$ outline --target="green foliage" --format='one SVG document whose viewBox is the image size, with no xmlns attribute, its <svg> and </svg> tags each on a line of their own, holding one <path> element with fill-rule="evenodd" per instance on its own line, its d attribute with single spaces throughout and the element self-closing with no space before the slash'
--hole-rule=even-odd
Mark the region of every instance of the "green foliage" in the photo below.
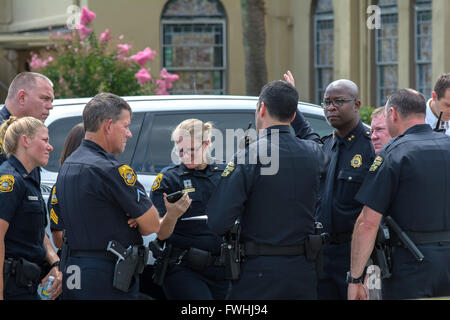
<svg viewBox="0 0 450 320">
<path fill-rule="evenodd" d="M 37 71 L 49 77 L 55 85 L 54 89 L 56 98 L 85 97 L 91 97 L 101 92 L 110 92 L 120 96 L 155 94 L 156 84 L 148 82 L 141 86 L 135 76 L 141 67 L 132 59 L 118 53 L 117 41 L 97 41 L 94 32 L 90 33 L 85 39 L 81 39 L 79 33 L 75 30 L 70 33 L 52 35 L 52 46 L 40 52 L 39 56 L 33 55 L 30 65 L 33 71 Z"/>
<path fill-rule="evenodd" d="M 374 108 L 372 107 L 366 106 L 368 107 L 361 107 L 360 110 L 361 120 L 365 123 L 369 125 L 371 124 L 371 115 L 374 110 Z"/>
</svg>

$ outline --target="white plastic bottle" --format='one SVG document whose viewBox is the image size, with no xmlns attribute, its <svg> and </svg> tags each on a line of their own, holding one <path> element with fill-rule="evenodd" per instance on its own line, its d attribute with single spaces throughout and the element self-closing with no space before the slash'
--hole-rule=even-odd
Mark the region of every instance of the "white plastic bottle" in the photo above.
<svg viewBox="0 0 450 320">
<path fill-rule="evenodd" d="M 49 294 L 50 289 L 53 285 L 55 279 L 53 276 L 49 276 L 48 280 L 45 283 L 41 290 L 39 295 L 40 295 L 41 300 L 49 300 L 50 298 L 50 292 Z"/>
</svg>

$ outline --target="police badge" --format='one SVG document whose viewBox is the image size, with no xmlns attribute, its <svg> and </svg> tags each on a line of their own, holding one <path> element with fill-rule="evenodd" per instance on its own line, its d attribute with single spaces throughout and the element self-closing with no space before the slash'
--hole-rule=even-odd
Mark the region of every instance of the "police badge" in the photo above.
<svg viewBox="0 0 450 320">
<path fill-rule="evenodd" d="M 2 175 L 0 178 L 0 192 L 6 193 L 9 192 L 13 191 L 13 186 L 15 182 L 14 176 L 10 175 Z"/>
<path fill-rule="evenodd" d="M 136 181 L 137 180 L 136 175 L 131 167 L 127 165 L 124 165 L 118 168 L 119 172 L 122 177 L 127 185 L 130 186 L 134 186 Z"/>
<path fill-rule="evenodd" d="M 362 166 L 362 156 L 360 154 L 356 154 L 351 161 L 351 166 L 354 168 L 358 168 Z"/>
</svg>

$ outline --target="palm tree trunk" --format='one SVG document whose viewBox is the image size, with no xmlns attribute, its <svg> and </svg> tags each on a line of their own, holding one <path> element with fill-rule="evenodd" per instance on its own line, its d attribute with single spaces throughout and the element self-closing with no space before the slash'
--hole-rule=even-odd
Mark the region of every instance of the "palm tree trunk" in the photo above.
<svg viewBox="0 0 450 320">
<path fill-rule="evenodd" d="M 265 5 L 264 0 L 241 0 L 242 7 L 243 23 L 244 30 L 243 37 L 246 65 L 245 63 L 246 86 L 246 95 L 258 96 L 262 88 L 267 82 L 267 69 L 265 57 L 266 36 L 265 29 Z"/>
</svg>

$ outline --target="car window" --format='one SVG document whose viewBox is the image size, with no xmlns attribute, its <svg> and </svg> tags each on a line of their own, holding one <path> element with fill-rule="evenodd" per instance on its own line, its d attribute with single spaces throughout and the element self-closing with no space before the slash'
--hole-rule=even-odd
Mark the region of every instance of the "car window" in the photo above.
<svg viewBox="0 0 450 320">
<path fill-rule="evenodd" d="M 54 172 L 59 170 L 59 163 L 61 154 L 67 135 L 74 126 L 82 121 L 82 116 L 75 116 L 66 118 L 59 119 L 53 122 L 48 126 L 50 142 L 54 149 L 51 153 L 49 161 L 45 169 Z M 145 113 L 141 112 L 139 113 L 133 113 L 131 121 L 130 130 L 133 136 L 133 137 L 127 140 L 127 145 L 124 152 L 116 157 L 121 162 L 129 164 L 131 162 L 142 125 Z"/>
<path fill-rule="evenodd" d="M 304 116 L 314 130 L 321 138 L 327 136 L 332 133 L 333 129 L 326 121 L 325 118 L 317 115 L 312 115 L 303 113 Z"/>
<path fill-rule="evenodd" d="M 193 118 L 199 119 L 205 122 L 212 122 L 214 128 L 219 129 L 225 139 L 226 135 L 226 129 L 239 129 L 246 130 L 251 122 L 254 129 L 254 111 L 235 111 L 231 110 L 227 112 L 222 111 L 214 112 L 216 111 L 198 112 L 194 111 L 182 113 L 176 112 L 152 113 L 148 113 L 145 119 L 142 131 L 132 166 L 139 173 L 152 174 L 156 174 L 171 163 L 171 152 L 174 144 L 171 140 L 171 134 L 178 124 L 186 119 Z M 213 149 L 212 156 L 223 162 L 227 162 L 237 150 L 237 139 L 235 139 L 233 150 L 225 150 L 225 143 L 222 144 L 223 147 L 222 152 L 215 153 Z M 215 139 L 212 138 L 213 144 Z"/>
</svg>

